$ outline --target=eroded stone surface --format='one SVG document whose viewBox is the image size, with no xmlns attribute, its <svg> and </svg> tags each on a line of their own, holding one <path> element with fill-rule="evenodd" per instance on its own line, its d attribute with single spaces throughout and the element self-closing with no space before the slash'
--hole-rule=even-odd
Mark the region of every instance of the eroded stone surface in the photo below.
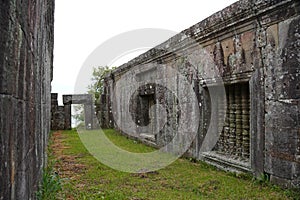
<svg viewBox="0 0 300 200">
<path fill-rule="evenodd" d="M 125 107 L 129 106 L 134 125 L 130 125 L 133 131 L 139 130 L 140 123 L 151 115 L 147 95 L 155 95 L 154 104 L 162 104 L 166 112 L 167 122 L 160 131 L 155 133 L 155 142 L 159 147 L 171 141 L 177 132 L 179 123 L 188 124 L 191 118 L 181 118 L 182 111 L 190 100 L 187 89 L 178 77 L 171 77 L 171 72 L 159 66 L 166 65 L 178 71 L 193 87 L 194 92 L 197 98 L 200 111 L 199 116 L 200 120 L 198 133 L 186 154 L 226 169 L 236 169 L 240 167 L 241 171 L 249 171 L 258 176 L 262 173 L 269 173 L 273 182 L 286 186 L 300 187 L 300 165 L 299 161 L 300 149 L 299 99 L 300 93 L 299 85 L 300 69 L 300 19 L 300 2 L 295 0 L 279 1 L 259 1 L 241 0 L 184 31 L 145 53 L 114 70 L 105 80 L 105 91 L 101 98 L 99 117 L 102 126 L 119 128 L 126 124 L 118 125 L 114 119 L 126 122 Z M 218 95 L 214 95 L 208 90 L 221 84 L 221 79 L 225 85 L 226 90 L 231 87 L 248 89 L 227 91 L 227 103 L 220 101 L 215 105 L 228 105 L 228 109 L 212 110 L 211 100 L 219 99 Z M 200 152 L 201 146 L 207 134 L 215 134 L 220 132 L 220 138 L 217 146 L 210 152 Z M 131 91 L 135 88 L 129 85 L 121 86 L 117 84 L 128 71 L 134 74 L 131 78 L 127 78 L 130 83 L 136 81 L 140 91 Z M 127 95 L 131 95 L 130 105 L 124 105 L 122 101 Z M 121 92 L 120 99 L 114 99 L 113 91 Z M 145 70 L 145 63 L 153 66 L 151 70 Z M 186 109 L 192 114 L 196 111 L 192 106 Z M 165 87 L 155 85 L 155 81 L 162 83 Z M 220 112 L 226 113 L 227 117 L 222 119 Z M 157 120 L 156 125 L 160 125 L 163 120 Z M 137 131 L 136 138 L 142 139 Z M 218 69 L 219 73 L 215 72 L 214 68 Z M 221 121 L 225 119 L 225 126 Z M 213 62 L 213 67 L 208 63 Z M 147 131 L 143 129 L 140 133 Z"/>
<path fill-rule="evenodd" d="M 28 0 L 24 1 L 10 0 L 5 1 L 1 1 L 0 8 L 0 119 L 0 199 L 35 199 L 37 189 L 42 176 L 42 170 L 46 162 L 46 157 L 45 153 L 50 125 L 50 89 L 52 77 L 53 45 L 54 7 L 54 1 L 50 0 Z"/>
</svg>

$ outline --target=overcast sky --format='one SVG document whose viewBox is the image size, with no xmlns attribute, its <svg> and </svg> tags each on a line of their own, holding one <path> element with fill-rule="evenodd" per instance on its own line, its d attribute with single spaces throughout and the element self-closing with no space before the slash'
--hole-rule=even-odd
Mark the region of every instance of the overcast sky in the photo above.
<svg viewBox="0 0 300 200">
<path fill-rule="evenodd" d="M 55 2 L 55 36 L 54 59 L 54 78 L 52 82 L 52 92 L 57 92 L 60 96 L 63 94 L 70 94 L 74 93 L 74 85 L 80 69 L 84 62 L 91 53 L 95 49 L 104 42 L 121 33 L 137 29 L 148 28 L 158 28 L 170 30 L 177 33 L 197 23 L 216 12 L 235 2 L 237 0 L 189 0 L 185 1 L 179 0 L 152 0 L 150 1 L 142 0 L 59 0 Z M 126 61 L 131 57 L 137 55 L 131 54 L 113 64 L 121 64 Z M 163 41 L 168 38 L 162 38 Z M 157 41 L 158 45 L 161 41 Z"/>
</svg>

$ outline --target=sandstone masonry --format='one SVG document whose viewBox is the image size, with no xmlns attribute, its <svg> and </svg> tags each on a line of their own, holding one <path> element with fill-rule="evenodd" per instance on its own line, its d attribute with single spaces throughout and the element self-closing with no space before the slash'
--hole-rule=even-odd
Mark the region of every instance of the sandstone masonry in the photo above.
<svg viewBox="0 0 300 200">
<path fill-rule="evenodd" d="M 35 199 L 35 193 L 41 180 L 42 174 L 42 170 L 46 162 L 46 155 L 45 153 L 50 126 L 50 92 L 52 76 L 54 20 L 54 1 L 50 0 L 26 0 L 24 1 L 14 0 L 1 1 L 0 8 L 0 118 L 0 199 Z"/>
<path fill-rule="evenodd" d="M 181 119 L 180 109 L 188 105 L 189 97 L 183 94 L 188 90 L 181 84 L 179 79 L 175 77 L 176 84 L 172 84 L 173 91 L 169 91 L 166 87 L 156 84 L 158 79 L 162 82 L 170 77 L 168 70 L 162 70 L 160 66 L 167 65 L 178 71 L 190 82 L 196 95 L 200 111 L 199 116 L 200 120 L 198 133 L 186 154 L 197 159 L 203 160 L 226 170 L 250 172 L 259 177 L 263 172 L 269 174 L 272 182 L 289 187 L 300 187 L 300 66 L 300 2 L 296 0 L 274 0 L 270 1 L 250 0 L 241 0 L 180 33 L 154 48 L 114 70 L 106 79 L 105 91 L 101 98 L 99 115 L 101 127 L 114 127 L 122 130 L 116 120 L 126 123 L 128 117 L 124 114 L 128 108 L 135 125 L 129 128 L 138 132 L 134 137 L 155 146 L 160 147 L 171 141 L 178 130 L 178 124 L 184 120 L 188 121 L 193 119 Z M 157 133 L 145 128 L 151 120 L 160 118 L 155 116 L 157 112 L 150 109 L 155 104 L 162 104 L 166 110 L 168 123 Z M 219 133 L 220 137 L 212 150 L 205 152 L 199 151 L 209 129 L 209 134 Z M 132 74 L 130 81 L 139 84 L 136 91 L 132 85 L 118 85 L 118 81 L 122 79 L 128 71 Z M 223 82 L 225 86 L 226 102 L 210 91 L 219 87 Z M 211 59 L 219 74 L 213 74 L 205 61 Z M 127 95 L 131 95 L 129 105 L 124 105 L 122 101 L 126 99 Z M 120 98 L 116 99 L 113 95 L 115 91 L 119 92 Z M 191 117 L 196 109 L 190 107 Z M 192 60 L 200 62 L 190 63 L 191 57 L 197 58 Z M 212 99 L 217 103 L 212 106 Z M 144 68 L 145 64 L 151 67 Z M 179 96 L 185 97 L 178 100 Z M 225 114 L 225 118 L 219 117 Z M 161 123 L 157 119 L 156 124 Z M 126 127 L 125 123 L 120 125 Z"/>
</svg>

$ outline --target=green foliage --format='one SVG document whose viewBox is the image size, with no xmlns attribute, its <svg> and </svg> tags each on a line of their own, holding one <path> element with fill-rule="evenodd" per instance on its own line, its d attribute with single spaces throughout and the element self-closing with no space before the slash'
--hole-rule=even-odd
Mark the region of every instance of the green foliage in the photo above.
<svg viewBox="0 0 300 200">
<path fill-rule="evenodd" d="M 95 100 L 97 103 L 100 98 L 101 94 L 103 94 L 104 90 L 104 84 L 105 78 L 115 67 L 110 68 L 107 66 L 98 66 L 100 67 L 95 67 L 93 68 L 92 79 L 92 85 L 91 83 L 88 87 L 88 92 L 89 94 L 93 94 L 95 96 Z"/>
<path fill-rule="evenodd" d="M 255 182 L 262 185 L 270 185 L 270 178 L 269 174 L 265 173 L 262 173 L 260 176 L 255 179 Z"/>
<path fill-rule="evenodd" d="M 61 190 L 62 192 L 62 185 L 61 180 L 58 174 L 54 171 L 52 166 L 49 166 L 44 169 L 42 180 L 42 183 L 38 191 L 37 192 L 37 199 L 40 200 L 53 200 L 57 199 L 57 195 Z"/>
<path fill-rule="evenodd" d="M 100 103 L 101 96 L 104 92 L 105 86 L 105 79 L 111 72 L 115 67 L 110 68 L 107 66 L 98 66 L 100 67 L 93 68 L 92 79 L 92 84 L 88 86 L 88 93 L 93 95 L 94 96 L 95 108 L 96 113 L 98 113 L 100 110 Z"/>
<path fill-rule="evenodd" d="M 289 197 L 295 200 L 300 200 L 300 188 L 293 188 L 295 189 L 290 189 L 285 191 L 285 194 Z"/>
<path fill-rule="evenodd" d="M 38 200 L 53 200 L 57 199 L 57 195 L 61 190 L 62 192 L 62 184 L 61 180 L 59 176 L 54 169 L 54 164 L 55 166 L 56 161 L 54 157 L 52 149 L 49 147 L 55 142 L 51 139 L 49 139 L 47 151 L 48 157 L 48 162 L 47 166 L 43 169 L 42 180 L 40 185 L 36 194 Z M 52 130 L 50 133 L 50 137 L 48 138 L 51 138 L 53 134 Z"/>
</svg>

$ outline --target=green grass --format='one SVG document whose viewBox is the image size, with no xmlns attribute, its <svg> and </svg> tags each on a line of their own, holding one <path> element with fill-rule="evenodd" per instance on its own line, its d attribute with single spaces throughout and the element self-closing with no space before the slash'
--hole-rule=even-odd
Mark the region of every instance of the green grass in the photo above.
<svg viewBox="0 0 300 200">
<path fill-rule="evenodd" d="M 260 184 L 252 179 L 249 175 L 237 175 L 221 171 L 202 162 L 191 162 L 187 159 L 179 159 L 167 167 L 156 172 L 140 174 L 127 173 L 114 170 L 102 164 L 92 156 L 89 153 L 82 144 L 76 131 L 63 131 L 63 144 L 68 147 L 63 150 L 63 155 L 72 156 L 76 157 L 76 162 L 86 166 L 84 170 L 79 171 L 76 175 L 76 178 L 65 179 L 63 187 L 63 194 L 59 196 L 69 197 L 69 199 L 108 199 L 112 200 L 131 199 L 131 200 L 150 199 L 174 200 L 175 199 L 225 199 L 297 199 L 299 194 L 289 190 L 283 190 L 269 184 Z M 121 148 L 134 152 L 152 152 L 154 149 L 122 136 L 113 130 L 106 130 L 105 133 L 110 140 Z"/>
<path fill-rule="evenodd" d="M 127 151 L 131 152 L 142 153 L 146 153 L 155 151 L 156 149 L 153 148 L 145 145 L 138 141 L 128 139 L 124 139 L 124 137 L 120 137 L 120 134 L 114 130 L 112 129 L 106 129 L 105 131 L 105 135 L 116 145 Z"/>
<path fill-rule="evenodd" d="M 59 176 L 54 170 L 54 166 L 57 161 L 53 154 L 52 150 L 50 147 L 53 141 L 50 138 L 49 142 L 47 154 L 49 160 L 47 166 L 43 169 L 42 180 L 37 191 L 36 196 L 38 200 L 53 200 L 57 199 L 57 195 L 61 190 L 62 192 L 62 181 Z M 51 131 L 50 136 L 52 133 Z"/>
</svg>

